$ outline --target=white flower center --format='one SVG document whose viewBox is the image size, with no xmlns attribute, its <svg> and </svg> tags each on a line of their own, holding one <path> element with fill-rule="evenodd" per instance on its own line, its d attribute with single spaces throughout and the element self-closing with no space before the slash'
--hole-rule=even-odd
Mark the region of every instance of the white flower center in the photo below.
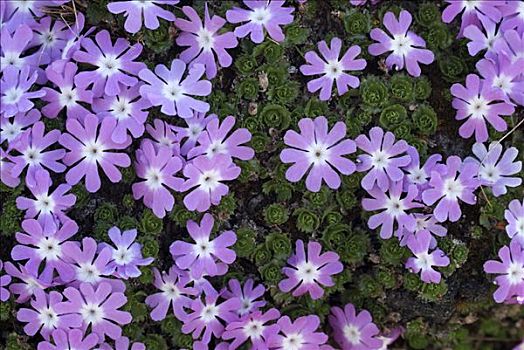
<svg viewBox="0 0 524 350">
<path fill-rule="evenodd" d="M 119 246 L 117 250 L 113 251 L 113 255 L 112 256 L 116 264 L 121 266 L 125 265 L 129 263 L 134 259 L 134 255 L 133 252 L 126 247 L 124 246 Z"/>
<path fill-rule="evenodd" d="M 304 344 L 304 337 L 299 333 L 295 333 L 288 335 L 283 339 L 282 344 L 282 349 L 291 350 L 301 350 Z"/>
<path fill-rule="evenodd" d="M 117 97 L 115 99 L 110 107 L 112 114 L 117 120 L 121 120 L 129 118 L 131 114 L 132 108 L 132 106 L 129 100 L 123 97 Z"/>
<path fill-rule="evenodd" d="M 296 274 L 299 280 L 302 280 L 304 284 L 308 284 L 315 283 L 316 279 L 319 277 L 320 273 L 317 266 L 316 266 L 309 262 L 304 261 L 297 266 L 297 270 Z"/>
<path fill-rule="evenodd" d="M 21 69 L 23 65 L 25 60 L 22 58 L 20 58 L 20 53 L 16 52 L 4 52 L 4 57 L 0 57 L 0 64 L 1 70 L 3 70 L 8 66 L 13 66 L 17 68 L 17 69 Z"/>
<path fill-rule="evenodd" d="M 56 312 L 51 308 L 50 307 L 46 307 L 39 310 L 37 311 L 39 312 L 38 317 L 40 322 L 43 326 L 43 328 L 48 329 L 52 329 L 57 328 L 58 324 L 58 316 Z"/>
<path fill-rule="evenodd" d="M 165 297 L 169 299 L 169 300 L 173 300 L 177 299 L 180 295 L 180 292 L 176 285 L 170 282 L 167 282 L 163 284 L 161 289 Z"/>
<path fill-rule="evenodd" d="M 360 344 L 361 340 L 361 333 L 359 329 L 355 325 L 351 324 L 346 324 L 343 329 L 343 333 L 345 337 L 348 341 L 349 342 L 354 345 Z"/>
<path fill-rule="evenodd" d="M 503 74 L 499 74 L 501 75 L 496 76 L 493 81 L 493 86 L 501 89 L 506 94 L 511 92 L 513 87 L 513 83 L 509 77 Z"/>
<path fill-rule="evenodd" d="M 22 126 L 17 123 L 13 121 L 13 123 L 12 124 L 7 121 L 2 127 L 2 129 L 0 132 L 1 137 L 6 139 L 9 143 L 13 140 L 20 134 L 22 130 Z"/>
<path fill-rule="evenodd" d="M 214 247 L 213 242 L 210 242 L 209 239 L 202 238 L 200 239 L 195 241 L 194 249 L 195 253 L 201 257 L 207 257 L 214 252 Z"/>
<path fill-rule="evenodd" d="M 391 216 L 395 218 L 405 213 L 405 208 L 402 200 L 398 197 L 391 195 L 390 197 L 386 199 L 386 212 Z"/>
<path fill-rule="evenodd" d="M 524 283 L 524 267 L 522 263 L 516 262 L 511 262 L 508 268 L 507 273 L 508 279 L 511 285 L 517 285 L 523 283 Z"/>
<path fill-rule="evenodd" d="M 393 39 L 390 43 L 390 50 L 392 50 L 395 55 L 401 56 L 405 57 L 412 49 L 412 43 L 408 36 L 404 34 L 398 34 L 393 36 Z"/>
<path fill-rule="evenodd" d="M 241 316 L 246 314 L 251 310 L 252 304 L 252 300 L 242 297 L 244 298 L 241 298 L 242 305 L 239 311 L 239 313 Z"/>
<path fill-rule="evenodd" d="M 40 150 L 36 149 L 31 146 L 24 151 L 23 156 L 23 157 L 27 164 L 31 165 L 40 164 L 42 157 Z"/>
<path fill-rule="evenodd" d="M 428 177 L 425 171 L 421 168 L 414 168 L 409 171 L 408 178 L 409 179 L 411 183 L 419 185 L 426 183 Z"/>
<path fill-rule="evenodd" d="M 444 183 L 443 189 L 443 193 L 445 197 L 451 200 L 456 201 L 458 198 L 462 193 L 464 188 L 460 181 L 451 178 L 445 180 Z"/>
<path fill-rule="evenodd" d="M 101 276 L 100 278 L 101 273 L 100 272 L 94 264 L 90 263 L 81 263 L 77 269 L 77 280 L 88 283 L 94 284 L 101 280 Z"/>
<path fill-rule="evenodd" d="M 484 118 L 487 113 L 489 110 L 489 106 L 486 100 L 482 97 L 477 96 L 470 100 L 469 102 L 468 109 L 468 113 L 472 118 L 479 119 Z"/>
<path fill-rule="evenodd" d="M 145 177 L 146 181 L 145 182 L 147 186 L 148 187 L 153 190 L 161 188 L 163 184 L 163 178 L 162 174 L 160 170 L 155 168 L 149 168 L 146 172 Z"/>
<path fill-rule="evenodd" d="M 255 8 L 250 14 L 250 18 L 249 16 L 250 21 L 256 24 L 263 25 L 265 25 L 269 21 L 271 17 L 271 13 L 268 8 L 264 7 L 257 7 L 259 8 Z"/>
<path fill-rule="evenodd" d="M 105 314 L 103 308 L 96 304 L 89 303 L 85 304 L 84 304 L 80 310 L 80 313 L 83 319 L 85 324 L 89 325 L 90 324 L 95 325 L 104 319 Z"/>
<path fill-rule="evenodd" d="M 431 268 L 434 263 L 432 256 L 426 252 L 420 252 L 422 253 L 415 254 L 417 258 L 415 262 L 416 266 L 424 271 L 431 269 Z"/>
<path fill-rule="evenodd" d="M 82 153 L 85 158 L 86 162 L 94 163 L 103 159 L 104 155 L 104 147 L 96 141 L 92 140 L 94 141 L 87 142 L 84 146 Z"/>
<path fill-rule="evenodd" d="M 324 72 L 328 78 L 335 79 L 337 79 L 343 72 L 343 68 L 342 63 L 337 60 L 329 60 L 328 62 L 324 64 Z"/>
<path fill-rule="evenodd" d="M 244 326 L 243 330 L 246 336 L 252 339 L 256 339 L 260 338 L 263 332 L 265 327 L 261 321 L 257 320 L 251 320 Z"/>
<path fill-rule="evenodd" d="M 466 13 L 467 12 L 475 10 L 479 3 L 479 0 L 464 0 L 464 5 Z"/>
<path fill-rule="evenodd" d="M 416 218 L 416 231 L 420 231 L 425 229 L 428 227 L 429 219 L 421 217 L 417 217 L 419 218 Z"/>
<path fill-rule="evenodd" d="M 23 90 L 17 87 L 13 87 L 5 91 L 5 95 L 3 98 L 4 102 L 8 104 L 14 104 L 18 103 L 23 95 Z"/>
<path fill-rule="evenodd" d="M 42 214 L 47 214 L 52 213 L 55 207 L 55 202 L 52 197 L 50 197 L 47 193 L 43 193 L 43 194 L 36 196 L 35 207 L 36 210 Z"/>
<path fill-rule="evenodd" d="M 317 144 L 315 143 L 310 145 L 308 151 L 307 155 L 310 163 L 314 165 L 321 165 L 325 163 L 326 163 L 329 158 L 330 152 L 328 148 L 325 145 L 321 144 Z"/>
<path fill-rule="evenodd" d="M 38 251 L 37 251 L 42 260 L 45 259 L 48 261 L 58 260 L 61 254 L 61 247 L 58 240 L 53 237 L 44 237 L 39 241 L 37 245 Z"/>
<path fill-rule="evenodd" d="M 497 182 L 500 178 L 500 172 L 498 168 L 493 164 L 482 164 L 479 171 L 479 177 L 487 181 L 491 184 L 493 184 Z"/>
<path fill-rule="evenodd" d="M 136 0 L 131 2 L 138 7 L 142 9 L 144 9 L 155 4 L 149 0 Z"/>
<path fill-rule="evenodd" d="M 76 91 L 71 87 L 69 86 L 70 87 L 65 87 L 61 89 L 61 93 L 59 97 L 59 102 L 62 107 L 71 107 L 75 105 L 78 99 Z"/>
<path fill-rule="evenodd" d="M 169 82 L 166 84 L 164 84 L 163 90 L 162 92 L 165 97 L 170 100 L 176 102 L 184 95 L 184 91 L 181 85 L 177 82 Z"/>
<path fill-rule="evenodd" d="M 372 164 L 375 168 L 379 169 L 383 169 L 388 165 L 389 161 L 389 156 L 387 152 L 380 150 L 374 151 L 376 152 L 371 153 L 372 160 Z"/>
<path fill-rule="evenodd" d="M 212 32 L 208 31 L 207 29 L 202 27 L 196 34 L 197 36 L 197 41 L 199 45 L 199 47 L 205 51 L 211 51 L 214 45 L 215 39 Z"/>
<path fill-rule="evenodd" d="M 205 191 L 211 191 L 215 189 L 219 184 L 219 180 L 221 179 L 220 174 L 217 170 L 212 169 L 204 172 L 200 175 L 199 184 L 201 189 Z"/>
<path fill-rule="evenodd" d="M 100 57 L 100 58 L 97 63 L 98 69 L 97 69 L 100 74 L 105 77 L 109 77 L 118 72 L 121 67 L 121 63 L 119 58 L 116 56 L 112 54 L 107 54 L 107 55 Z"/>
<path fill-rule="evenodd" d="M 186 128 L 188 136 L 188 138 L 192 140 L 196 140 L 199 136 L 201 133 L 203 129 L 199 124 L 191 124 L 193 125 L 189 125 L 188 128 Z"/>
<path fill-rule="evenodd" d="M 40 38 L 41 44 L 45 47 L 52 47 L 56 40 L 55 32 L 54 34 L 52 31 L 46 30 L 48 31 L 45 31 L 40 34 Z"/>
<path fill-rule="evenodd" d="M 516 224 L 517 234 L 520 235 L 524 236 L 524 217 L 520 218 L 519 217 L 516 221 Z"/>
<path fill-rule="evenodd" d="M 226 154 L 227 152 L 227 146 L 220 141 L 221 140 L 216 140 L 208 146 L 208 148 L 206 152 L 207 157 L 210 158 L 218 154 Z"/>
<path fill-rule="evenodd" d="M 219 313 L 219 311 L 218 307 L 214 304 L 209 304 L 211 305 L 206 305 L 202 310 L 200 315 L 202 320 L 206 323 L 208 323 L 216 319 L 216 317 Z"/>
</svg>

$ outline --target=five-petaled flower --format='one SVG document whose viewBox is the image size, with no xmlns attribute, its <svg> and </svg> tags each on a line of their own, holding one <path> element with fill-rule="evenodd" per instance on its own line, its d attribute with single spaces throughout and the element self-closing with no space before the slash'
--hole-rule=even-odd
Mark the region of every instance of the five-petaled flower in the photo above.
<svg viewBox="0 0 524 350">
<path fill-rule="evenodd" d="M 433 269 L 433 266 L 437 266 L 444 267 L 449 265 L 450 261 L 443 251 L 439 249 L 429 252 L 432 239 L 431 234 L 426 230 L 421 230 L 409 239 L 408 243 L 408 247 L 415 256 L 408 259 L 405 266 L 411 271 L 415 273 L 421 273 L 421 279 L 426 283 L 439 283 L 441 279 L 441 274 Z"/>
</svg>

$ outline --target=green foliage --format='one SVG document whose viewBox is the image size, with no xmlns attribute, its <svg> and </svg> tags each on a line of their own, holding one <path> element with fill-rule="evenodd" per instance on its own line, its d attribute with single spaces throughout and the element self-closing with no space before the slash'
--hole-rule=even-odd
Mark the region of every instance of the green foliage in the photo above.
<svg viewBox="0 0 524 350">
<path fill-rule="evenodd" d="M 281 270 L 283 265 L 277 261 L 273 260 L 272 261 L 260 267 L 259 271 L 265 283 L 269 286 L 276 285 L 282 279 L 282 275 Z"/>
<path fill-rule="evenodd" d="M 145 44 L 145 47 L 153 51 L 158 54 L 165 54 L 173 45 L 175 41 L 170 32 L 170 26 L 166 21 L 161 21 L 160 27 L 155 30 L 143 30 L 143 36 Z"/>
<path fill-rule="evenodd" d="M 274 128 L 278 130 L 283 130 L 288 128 L 290 123 L 290 114 L 288 110 L 284 107 L 280 105 L 274 104 L 269 104 L 264 106 L 259 116 L 267 128 Z"/>
<path fill-rule="evenodd" d="M 255 247 L 255 239 L 256 233 L 252 229 L 245 227 L 237 229 L 236 233 L 237 237 L 237 240 L 234 246 L 234 249 L 237 255 L 237 256 L 246 258 L 252 255 L 254 251 Z"/>
<path fill-rule="evenodd" d="M 434 302 L 439 300 L 448 292 L 448 287 L 445 281 L 443 279 L 438 283 L 423 283 L 420 291 L 420 295 L 423 300 Z"/>
<path fill-rule="evenodd" d="M 413 112 L 412 117 L 414 125 L 417 129 L 419 131 L 423 134 L 429 135 L 435 133 L 438 125 L 438 119 L 436 113 L 431 106 L 425 105 L 421 105 Z"/>
<path fill-rule="evenodd" d="M 388 240 L 384 240 L 381 242 L 380 255 L 381 261 L 389 265 L 399 265 L 404 262 L 405 258 L 409 257 L 409 253 L 408 248 L 402 247 L 398 244 L 398 240 L 392 238 Z"/>
<path fill-rule="evenodd" d="M 245 54 L 244 55 L 238 56 L 236 59 L 234 64 L 235 66 L 241 74 L 246 75 L 247 75 L 254 72 L 258 65 L 257 61 L 256 61 L 255 57 Z"/>
<path fill-rule="evenodd" d="M 413 100 L 415 96 L 414 85 L 413 79 L 408 76 L 404 74 L 396 74 L 391 78 L 390 82 L 390 88 L 392 97 L 400 101 L 404 102 Z"/>
<path fill-rule="evenodd" d="M 299 93 L 299 84 L 296 82 L 287 82 L 274 87 L 272 86 L 269 87 L 268 95 L 270 100 L 286 105 L 288 105 L 294 101 L 297 97 Z"/>
<path fill-rule="evenodd" d="M 154 215 L 152 211 L 146 208 L 143 213 L 140 221 L 138 226 L 138 230 L 143 233 L 149 235 L 158 235 L 162 231 L 163 227 L 163 221 Z"/>
<path fill-rule="evenodd" d="M 242 98 L 250 100 L 254 100 L 258 97 L 259 89 L 259 84 L 257 79 L 253 78 L 247 78 L 243 80 L 242 80 L 238 86 L 237 90 L 236 90 L 238 95 Z"/>
<path fill-rule="evenodd" d="M 296 225 L 299 230 L 305 233 L 311 233 L 317 230 L 320 224 L 320 220 L 318 216 L 313 212 L 304 208 L 300 208 L 295 210 L 294 214 L 297 218 L 296 219 Z"/>
<path fill-rule="evenodd" d="M 389 94 L 387 86 L 379 79 L 376 77 L 369 77 L 363 81 L 360 86 L 360 93 L 363 103 L 370 107 L 374 108 L 378 108 L 383 106 L 387 104 L 389 100 Z"/>
<path fill-rule="evenodd" d="M 430 2 L 426 2 L 419 5 L 417 13 L 415 17 L 417 23 L 422 26 L 427 27 L 431 26 L 436 22 L 440 21 L 441 14 L 439 9 L 434 3 Z"/>
<path fill-rule="evenodd" d="M 255 250 L 254 253 L 254 260 L 257 266 L 261 266 L 267 264 L 272 258 L 272 254 L 270 249 L 267 244 L 259 244 Z"/>
<path fill-rule="evenodd" d="M 417 100 L 425 100 L 430 97 L 432 90 L 431 84 L 428 78 L 424 76 L 416 79 L 414 85 L 414 95 Z"/>
<path fill-rule="evenodd" d="M 288 46 L 297 45 L 303 44 L 307 39 L 309 37 L 310 31 L 308 28 L 302 27 L 296 24 L 294 24 L 286 27 L 285 44 L 286 45 Z"/>
<path fill-rule="evenodd" d="M 270 225 L 279 225 L 283 224 L 287 221 L 289 217 L 289 213 L 286 207 L 281 204 L 275 203 L 265 208 L 263 213 L 265 221 Z"/>
<path fill-rule="evenodd" d="M 368 12 L 360 9 L 352 9 L 345 15 L 343 19 L 344 27 L 347 33 L 351 35 L 366 35 L 370 32 L 371 28 L 371 18 Z"/>
<path fill-rule="evenodd" d="M 446 56 L 438 59 L 438 63 L 439 67 L 444 79 L 449 82 L 457 82 L 461 81 L 467 72 L 467 66 L 463 59 L 459 57 L 452 55 L 447 54 Z"/>
<path fill-rule="evenodd" d="M 399 104 L 394 104 L 388 106 L 382 110 L 379 121 L 382 126 L 387 129 L 391 130 L 399 126 L 406 121 L 407 117 L 407 113 L 406 108 Z"/>
<path fill-rule="evenodd" d="M 116 205 L 113 204 L 108 202 L 103 202 L 105 203 L 100 204 L 96 210 L 95 213 L 94 218 L 96 222 L 99 222 L 111 224 L 116 223 L 116 219 L 118 215 L 118 211 Z"/>
<path fill-rule="evenodd" d="M 279 259 L 286 259 L 291 255 L 292 245 L 288 234 L 276 232 L 274 232 L 266 236 L 266 245 L 273 254 L 273 256 Z"/>
<path fill-rule="evenodd" d="M 427 43 L 428 48 L 434 52 L 438 52 L 447 49 L 452 45 L 453 37 L 449 30 L 448 26 L 442 23 L 436 23 L 427 28 L 423 35 Z"/>
</svg>

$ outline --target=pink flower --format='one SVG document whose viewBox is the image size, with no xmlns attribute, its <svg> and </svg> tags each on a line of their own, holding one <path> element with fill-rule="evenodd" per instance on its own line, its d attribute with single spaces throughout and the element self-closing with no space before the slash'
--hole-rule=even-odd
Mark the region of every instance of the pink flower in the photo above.
<svg viewBox="0 0 524 350">
<path fill-rule="evenodd" d="M 223 232 L 214 239 L 210 241 L 210 235 L 214 225 L 214 217 L 206 212 L 203 217 L 200 225 L 190 219 L 187 223 L 187 229 L 190 236 L 195 242 L 194 244 L 178 240 L 172 243 L 170 247 L 170 251 L 177 266 L 183 270 L 190 270 L 192 274 L 195 278 L 200 278 L 204 273 L 210 276 L 217 276 L 219 272 L 217 266 L 217 260 L 227 264 L 231 264 L 235 261 L 236 257 L 235 251 L 229 248 L 236 242 L 236 234 L 232 231 L 227 231 Z"/>
<path fill-rule="evenodd" d="M 170 11 L 164 9 L 160 6 L 161 4 L 176 5 L 180 0 L 149 0 L 147 1 L 114 1 L 108 4 L 107 7 L 110 12 L 115 14 L 119 14 L 123 13 L 126 19 L 124 27 L 127 32 L 134 34 L 138 32 L 142 27 L 143 23 L 147 29 L 153 30 L 157 29 L 160 25 L 158 18 L 161 18 L 170 22 L 175 21 L 175 15 Z"/>
<path fill-rule="evenodd" d="M 54 344 L 49 341 L 43 342 L 38 343 L 38 350 L 61 350 L 66 349 L 89 350 L 93 349 L 98 343 L 98 336 L 94 333 L 90 333 L 84 339 L 84 331 L 77 329 L 73 329 L 66 332 L 62 329 L 56 329 L 52 334 Z"/>
<path fill-rule="evenodd" d="M 304 244 L 302 240 L 296 240 L 296 254 L 291 256 L 287 262 L 292 267 L 285 267 L 281 270 L 288 277 L 278 283 L 279 289 L 283 292 L 289 292 L 293 290 L 292 295 L 296 297 L 304 294 L 309 293 L 312 299 L 318 299 L 323 296 L 324 292 L 321 286 L 330 287 L 335 284 L 331 276 L 342 272 L 344 266 L 340 263 L 338 254 L 330 251 L 321 254 L 322 246 L 316 242 L 309 242 L 307 256 L 304 248 Z"/>
<path fill-rule="evenodd" d="M 224 289 L 223 294 L 224 298 L 238 298 L 242 301 L 242 305 L 237 312 L 239 316 L 243 316 L 265 306 L 267 301 L 263 300 L 256 300 L 263 296 L 266 290 L 263 284 L 260 284 L 254 287 L 254 282 L 251 278 L 246 281 L 242 287 L 240 283 L 237 279 L 229 279 L 228 284 L 229 289 Z"/>
<path fill-rule="evenodd" d="M 174 198 L 168 189 L 180 190 L 183 182 L 181 178 L 176 177 L 175 174 L 182 169 L 182 162 L 178 156 L 174 155 L 168 147 L 164 146 L 155 147 L 151 141 L 146 139 L 142 142 L 141 146 L 136 152 L 137 161 L 135 165 L 137 176 L 145 181 L 138 182 L 132 185 L 133 195 L 135 199 L 143 198 L 144 203 L 147 207 L 152 208 L 153 212 L 157 217 L 161 218 L 165 216 L 166 211 L 171 211 L 174 204 Z"/>
<path fill-rule="evenodd" d="M 66 175 L 66 181 L 71 185 L 75 185 L 85 177 L 86 189 L 90 192 L 97 192 L 101 186 L 101 180 L 99 175 L 98 166 L 100 165 L 111 182 L 116 183 L 120 181 L 122 176 L 117 167 L 128 167 L 131 163 L 129 156 L 124 153 L 110 152 L 114 150 L 123 150 L 127 148 L 131 142 L 129 137 L 125 143 L 118 144 L 112 141 L 112 135 L 116 126 L 116 119 L 105 118 L 100 123 L 96 116 L 92 115 L 87 115 L 84 119 L 83 126 L 77 119 L 68 119 L 66 122 L 67 133 L 62 134 L 60 138 L 60 144 L 70 151 L 65 155 L 64 161 L 70 168 Z"/>
<path fill-rule="evenodd" d="M 251 350 L 267 350 L 268 348 L 267 342 L 269 338 L 278 332 L 280 328 L 277 324 L 268 324 L 269 322 L 274 321 L 280 318 L 280 313 L 277 309 L 273 308 L 266 312 L 256 311 L 245 316 L 238 321 L 232 321 L 227 325 L 222 337 L 225 341 L 232 339 L 232 341 L 229 346 L 229 350 L 234 350 L 238 348 L 248 340 L 251 342 Z"/>
<path fill-rule="evenodd" d="M 441 274 L 433 269 L 433 266 L 439 266 L 444 267 L 449 265 L 450 261 L 448 257 L 440 249 L 436 249 L 430 253 L 429 252 L 432 237 L 428 230 L 423 230 L 412 236 L 408 243 L 408 247 L 415 256 L 408 259 L 405 265 L 411 272 L 417 273 L 421 272 L 421 279 L 426 283 L 439 283 L 441 279 Z"/>
<path fill-rule="evenodd" d="M 501 132 L 507 130 L 507 122 L 502 118 L 503 114 L 508 116 L 513 114 L 515 110 L 513 106 L 504 101 L 504 94 L 499 90 L 494 88 L 474 74 L 469 74 L 466 79 L 466 88 L 460 84 L 454 84 L 451 88 L 451 93 L 455 97 L 452 102 L 452 106 L 457 110 L 456 119 L 461 120 L 468 119 L 460 128 L 459 133 L 462 138 L 470 138 L 474 133 L 476 142 L 484 142 L 488 140 L 488 131 L 486 125 L 487 120 L 497 131 Z"/>
<path fill-rule="evenodd" d="M 314 119 L 306 118 L 301 119 L 298 124 L 301 134 L 289 129 L 284 136 L 284 143 L 293 148 L 285 148 L 280 155 L 281 161 L 285 163 L 294 163 L 286 172 L 286 179 L 292 182 L 298 182 L 309 171 L 306 181 L 306 186 L 309 191 L 318 192 L 323 180 L 331 189 L 339 189 L 341 182 L 340 178 L 335 169 L 346 175 L 351 175 L 355 170 L 355 163 L 343 156 L 356 152 L 355 141 L 344 139 L 346 132 L 346 125 L 342 122 L 338 122 L 328 132 L 328 123 L 325 117 L 321 116 Z"/>
<path fill-rule="evenodd" d="M 379 42 L 370 45 L 368 50 L 371 55 L 376 56 L 380 55 L 386 52 L 392 52 L 386 59 L 386 64 L 388 68 L 394 67 L 398 70 L 402 69 L 406 66 L 408 73 L 413 76 L 418 77 L 421 73 L 419 62 L 425 64 L 431 64 L 434 60 L 434 54 L 429 50 L 425 49 L 426 44 L 424 40 L 413 32 L 408 30 L 412 22 L 412 15 L 407 11 L 401 10 L 398 21 L 392 12 L 387 12 L 384 16 L 383 22 L 385 27 L 389 30 L 392 36 L 388 36 L 382 29 L 374 28 L 370 34 L 372 39 Z"/>
</svg>

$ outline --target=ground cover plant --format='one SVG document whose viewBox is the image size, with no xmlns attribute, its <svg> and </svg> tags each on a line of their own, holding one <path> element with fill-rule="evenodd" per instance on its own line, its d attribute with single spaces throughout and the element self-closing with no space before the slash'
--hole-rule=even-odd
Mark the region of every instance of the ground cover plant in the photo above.
<svg viewBox="0 0 524 350">
<path fill-rule="evenodd" d="M 84 0 L 5 1 L 0 1 L 0 196 L 0 338 L 4 349 L 75 350 L 254 349 L 258 350 L 473 349 L 523 349 L 524 345 L 524 203 L 522 159 L 524 147 L 524 1 L 493 0 L 395 1 L 382 0 L 234 1 L 148 0 L 128 1 Z"/>
</svg>

